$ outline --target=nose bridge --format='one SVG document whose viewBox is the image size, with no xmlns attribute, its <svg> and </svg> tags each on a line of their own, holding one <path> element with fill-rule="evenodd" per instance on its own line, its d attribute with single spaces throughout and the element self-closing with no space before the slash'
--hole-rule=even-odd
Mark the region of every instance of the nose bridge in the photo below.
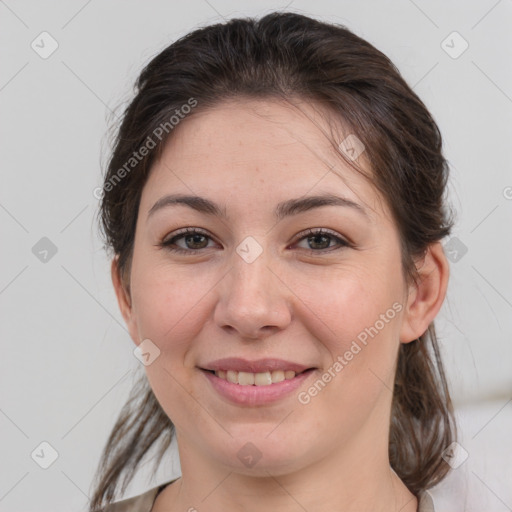
<svg viewBox="0 0 512 512">
<path fill-rule="evenodd" d="M 284 328 L 290 320 L 290 315 L 286 295 L 279 280 L 270 269 L 270 252 L 264 250 L 254 259 L 246 258 L 244 252 L 234 251 L 231 262 L 231 270 L 223 281 L 220 290 L 220 294 L 215 316 L 218 325 L 225 328 L 229 326 L 237 331 L 242 337 L 260 337 L 263 331 L 267 332 L 269 327 Z M 244 248 L 244 244 L 240 244 L 239 251 Z"/>
<path fill-rule="evenodd" d="M 231 298 L 236 298 L 237 302 L 241 304 L 251 304 L 253 309 L 261 308 L 263 304 L 268 304 L 270 299 L 271 289 L 273 285 L 270 278 L 271 273 L 268 267 L 268 257 L 261 255 L 254 261 L 249 263 L 238 255 L 233 258 L 234 260 L 233 264 Z"/>
</svg>

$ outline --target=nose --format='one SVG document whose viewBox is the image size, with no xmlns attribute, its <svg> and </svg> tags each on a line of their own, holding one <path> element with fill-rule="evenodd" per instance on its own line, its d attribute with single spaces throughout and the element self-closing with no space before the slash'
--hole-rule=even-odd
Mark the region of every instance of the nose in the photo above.
<svg viewBox="0 0 512 512">
<path fill-rule="evenodd" d="M 245 339 L 263 339 L 284 329 L 288 326 L 292 318 L 291 309 L 291 293 L 280 277 L 278 272 L 270 268 L 264 251 L 254 262 L 248 263 L 236 253 L 233 254 L 233 264 L 231 269 L 219 284 L 219 299 L 216 305 L 214 316 L 215 323 L 226 331 L 230 331 Z"/>
</svg>

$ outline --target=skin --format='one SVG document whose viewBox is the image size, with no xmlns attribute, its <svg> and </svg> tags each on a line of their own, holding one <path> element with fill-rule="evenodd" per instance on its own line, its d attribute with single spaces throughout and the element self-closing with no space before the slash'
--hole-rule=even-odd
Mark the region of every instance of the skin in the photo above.
<svg viewBox="0 0 512 512">
<path fill-rule="evenodd" d="M 433 244 L 417 264 L 421 278 L 418 286 L 406 284 L 402 273 L 398 231 L 384 200 L 368 181 L 355 172 L 333 150 L 322 130 L 328 130 L 324 113 L 309 102 L 300 105 L 302 112 L 283 102 L 272 100 L 231 100 L 186 118 L 174 131 L 142 191 L 128 288 L 119 277 L 116 258 L 112 263 L 112 278 L 121 310 L 135 345 L 149 338 L 162 352 L 145 370 L 155 396 L 176 427 L 182 477 L 159 494 L 152 511 L 272 510 L 289 511 L 363 510 L 408 512 L 417 510 L 417 501 L 389 466 L 388 449 L 390 412 L 396 360 L 400 343 L 408 343 L 423 334 L 440 309 L 446 293 L 449 269 L 441 244 Z M 220 397 L 197 367 L 220 357 L 236 356 L 251 359 L 276 357 L 318 368 L 298 391 L 307 390 L 351 345 L 361 331 L 372 325 L 397 302 L 402 308 L 307 405 L 299 403 L 296 392 L 268 406 L 237 406 Z M 340 195 L 364 207 L 367 217 L 349 207 L 323 206 L 276 221 L 272 214 L 279 201 L 325 193 Z M 173 192 L 203 196 L 226 208 L 227 220 L 201 213 L 183 205 L 168 206 L 148 217 L 148 212 L 158 199 Z M 175 244 L 189 253 L 177 254 L 157 245 L 180 228 L 197 227 L 207 231 L 207 239 L 176 239 Z M 249 235 L 258 241 L 263 251 L 256 260 L 248 264 L 235 249 Z M 236 453 L 249 441 L 261 452 L 261 459 L 250 469 L 239 460 Z M 322 239 L 300 235 L 307 228 L 325 228 L 353 244 L 345 248 L 334 238 Z M 365 166 L 364 152 L 358 163 Z"/>
</svg>

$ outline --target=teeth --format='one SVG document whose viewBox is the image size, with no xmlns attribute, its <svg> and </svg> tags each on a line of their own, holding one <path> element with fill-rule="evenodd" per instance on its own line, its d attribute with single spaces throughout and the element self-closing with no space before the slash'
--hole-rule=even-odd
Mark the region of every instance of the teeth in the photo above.
<svg viewBox="0 0 512 512">
<path fill-rule="evenodd" d="M 258 373 L 254 374 L 254 384 L 257 386 L 264 386 L 271 385 L 272 383 L 272 376 L 270 372 L 266 372 L 262 373 Z M 239 383 L 241 383 L 240 374 L 243 372 L 239 372 Z"/>
<path fill-rule="evenodd" d="M 277 370 L 272 372 L 272 381 L 273 383 L 277 383 L 282 381 L 285 380 L 285 372 L 281 370 Z M 288 379 L 293 378 L 295 375 L 295 371 L 294 373 L 293 371 L 289 373 L 289 375 Z"/>
<path fill-rule="evenodd" d="M 238 381 L 234 381 L 237 382 L 241 385 L 251 385 L 255 384 L 255 374 L 246 372 L 238 372 Z M 260 384 L 259 380 L 257 384 Z"/>
<path fill-rule="evenodd" d="M 285 371 L 281 370 L 277 370 L 270 372 L 255 373 L 245 372 L 239 372 L 231 370 L 226 371 L 220 370 L 215 372 L 216 376 L 229 382 L 241 385 L 248 385 L 265 386 L 281 382 L 284 380 L 289 380 L 294 378 L 296 374 L 294 371 L 289 370 Z"/>
</svg>

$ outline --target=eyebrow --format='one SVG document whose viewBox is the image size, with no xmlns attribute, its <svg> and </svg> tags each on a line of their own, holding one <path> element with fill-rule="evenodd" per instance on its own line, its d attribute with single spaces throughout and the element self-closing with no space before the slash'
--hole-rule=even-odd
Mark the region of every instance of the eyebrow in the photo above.
<svg viewBox="0 0 512 512">
<path fill-rule="evenodd" d="M 278 220 L 324 206 L 339 206 L 351 208 L 368 218 L 366 210 L 360 205 L 346 198 L 330 194 L 308 196 L 287 200 L 278 204 L 274 213 L 276 219 Z M 207 198 L 192 195 L 176 194 L 170 194 L 162 197 L 152 206 L 147 215 L 147 221 L 156 212 L 168 207 L 178 205 L 185 205 L 201 213 L 227 219 L 227 215 L 226 210 Z"/>
</svg>

